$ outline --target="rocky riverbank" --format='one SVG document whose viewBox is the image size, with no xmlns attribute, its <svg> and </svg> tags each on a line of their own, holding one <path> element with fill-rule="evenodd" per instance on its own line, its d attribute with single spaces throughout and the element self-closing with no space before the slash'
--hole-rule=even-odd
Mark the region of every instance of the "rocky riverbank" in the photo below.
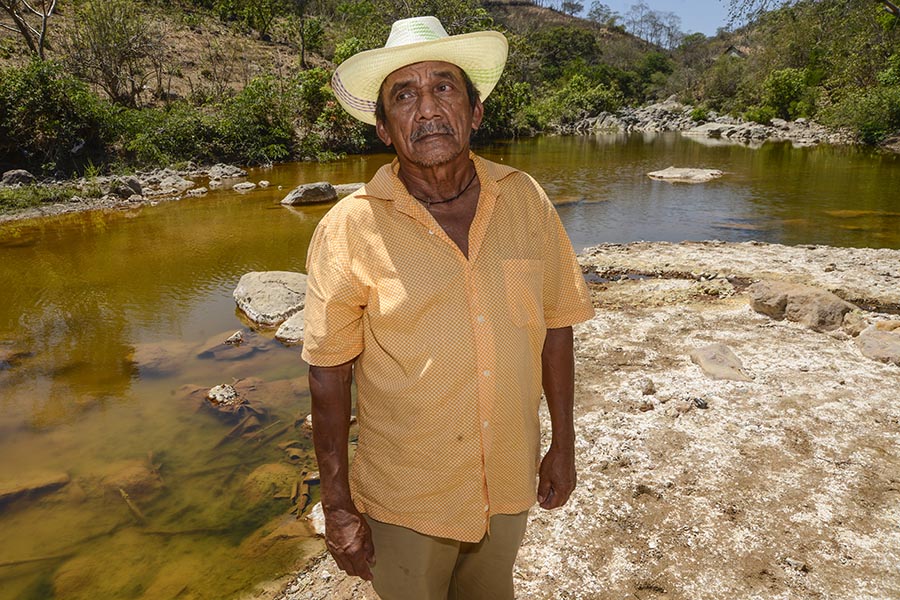
<svg viewBox="0 0 900 600">
<path fill-rule="evenodd" d="M 615 132 L 654 132 L 677 131 L 700 140 L 716 140 L 722 143 L 736 143 L 758 146 L 767 141 L 788 141 L 799 147 L 816 145 L 823 143 L 842 145 L 859 143 L 850 131 L 835 131 L 803 118 L 791 122 L 781 119 L 773 119 L 769 126 L 709 111 L 703 119 L 697 119 L 694 107 L 682 104 L 673 99 L 643 107 L 627 107 L 615 113 L 605 112 L 597 116 L 581 120 L 560 130 L 564 134 L 591 134 Z M 885 144 L 886 149 L 894 149 L 890 143 Z"/>
<path fill-rule="evenodd" d="M 565 508 L 551 512 L 534 509 L 514 573 L 519 600 L 573 599 L 816 598 L 882 599 L 895 596 L 900 586 L 900 432 L 900 407 L 897 403 L 899 365 L 865 356 L 859 331 L 884 332 L 900 353 L 900 251 L 702 242 L 605 245 L 588 250 L 580 257 L 598 311 L 594 319 L 576 327 L 577 394 L 576 401 L 578 488 Z M 299 575 L 284 582 L 281 593 L 257 591 L 247 597 L 286 600 L 375 599 L 371 586 L 345 577 L 324 553 Z M 732 378 L 699 355 L 710 347 L 726 348 L 740 366 Z M 755 280 L 817 288 L 767 296 Z M 830 315 L 846 310 L 828 326 L 796 315 Z"/>
</svg>

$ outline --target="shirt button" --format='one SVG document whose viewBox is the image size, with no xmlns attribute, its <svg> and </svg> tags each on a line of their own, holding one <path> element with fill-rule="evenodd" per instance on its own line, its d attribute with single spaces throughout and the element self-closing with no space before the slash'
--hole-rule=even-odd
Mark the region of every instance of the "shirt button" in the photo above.
<svg viewBox="0 0 900 600">
<path fill-rule="evenodd" d="M 489 377 L 491 375 L 491 371 L 489 370 L 485 370 L 484 369 L 483 374 L 485 377 Z"/>
<path fill-rule="evenodd" d="M 489 507 L 490 509 L 489 505 L 485 505 L 485 512 L 489 512 Z"/>
<path fill-rule="evenodd" d="M 484 315 L 479 315 L 476 317 L 476 321 L 479 323 L 483 323 L 485 322 L 485 318 Z"/>
<path fill-rule="evenodd" d="M 432 230 L 428 230 L 428 234 L 430 235 L 434 235 L 434 231 Z"/>
<path fill-rule="evenodd" d="M 488 428 L 488 421 L 484 420 L 486 421 L 483 421 L 483 426 L 484 428 Z"/>
</svg>

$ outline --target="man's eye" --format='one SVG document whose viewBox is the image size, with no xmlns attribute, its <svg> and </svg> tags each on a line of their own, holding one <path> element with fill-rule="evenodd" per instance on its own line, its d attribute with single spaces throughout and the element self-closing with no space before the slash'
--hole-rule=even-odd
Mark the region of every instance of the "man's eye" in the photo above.
<svg viewBox="0 0 900 600">
<path fill-rule="evenodd" d="M 449 84 L 440 84 L 438 87 L 438 91 L 448 91 L 452 90 L 452 86 Z"/>
<path fill-rule="evenodd" d="M 396 100 L 401 101 L 406 100 L 412 97 L 412 93 L 410 92 L 402 92 L 397 95 Z"/>
</svg>

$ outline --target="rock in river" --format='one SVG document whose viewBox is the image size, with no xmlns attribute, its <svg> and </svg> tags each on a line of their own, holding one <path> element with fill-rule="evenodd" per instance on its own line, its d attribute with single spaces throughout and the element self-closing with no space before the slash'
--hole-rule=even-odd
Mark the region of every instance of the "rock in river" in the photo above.
<svg viewBox="0 0 900 600">
<path fill-rule="evenodd" d="M 666 181 L 676 183 L 704 183 L 723 176 L 723 171 L 712 169 L 690 168 L 682 168 L 670 167 L 660 171 L 648 173 L 648 177 L 652 179 Z"/>
<path fill-rule="evenodd" d="M 318 183 L 303 184 L 291 191 L 280 203 L 284 205 L 301 205 L 317 203 L 332 202 L 337 201 L 337 193 L 332 185 L 327 182 L 316 182 Z"/>
<path fill-rule="evenodd" d="M 266 272 L 251 272 L 242 276 L 233 294 L 238 307 L 255 323 L 266 326 L 274 326 L 278 325 L 303 308 L 305 304 L 306 284 L 307 276 L 300 273 L 281 271 L 268 271 Z"/>
<path fill-rule="evenodd" d="M 280 341 L 287 344 L 294 344 L 303 341 L 304 325 L 304 312 L 301 310 L 294 314 L 281 324 L 276 332 L 275 337 Z"/>
<path fill-rule="evenodd" d="M 15 499 L 28 496 L 40 494 L 55 490 L 69 483 L 70 477 L 65 473 L 45 473 L 43 474 L 33 474 L 22 480 L 4 481 L 0 481 L 0 506 Z"/>
</svg>

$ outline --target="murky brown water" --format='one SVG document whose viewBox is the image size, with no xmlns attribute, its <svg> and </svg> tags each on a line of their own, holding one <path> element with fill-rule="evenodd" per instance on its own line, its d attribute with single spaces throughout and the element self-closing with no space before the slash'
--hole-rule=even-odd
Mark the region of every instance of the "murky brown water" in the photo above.
<svg viewBox="0 0 900 600">
<path fill-rule="evenodd" d="M 271 340 L 271 332 L 253 333 L 236 315 L 231 293 L 242 273 L 253 270 L 303 270 L 308 241 L 325 208 L 287 209 L 276 204 L 291 186 L 304 181 L 363 182 L 389 157 L 369 156 L 327 165 L 294 164 L 251 173 L 251 180 L 269 179 L 273 187 L 241 195 L 228 192 L 126 212 L 92 213 L 0 226 L 0 495 L 12 485 L 69 477 L 69 482 L 56 491 L 0 503 L 0 599 L 109 599 L 228 598 L 297 567 L 320 544 L 280 520 L 292 504 L 289 490 L 294 473 L 315 468 L 308 456 L 309 434 L 293 424 L 308 413 L 308 393 L 299 352 Z M 521 167 L 543 182 L 552 196 L 581 200 L 559 209 L 577 248 L 604 241 L 718 239 L 900 248 L 900 158 L 831 147 L 799 150 L 769 144 L 760 149 L 709 146 L 674 135 L 539 139 L 493 146 L 483 151 L 488 157 Z M 193 391 L 236 380 L 255 387 L 247 395 L 269 411 L 253 438 L 226 437 L 233 425 L 202 409 Z M 674 185 L 648 180 L 644 173 L 672 165 L 718 168 L 729 173 L 722 179 L 702 186 Z M 238 328 L 249 338 L 243 348 L 206 352 Z M 283 445 L 296 441 L 302 456 L 289 464 Z M 265 465 L 290 465 L 285 474 Z M 134 490 L 126 503 L 118 488 Z"/>
</svg>

